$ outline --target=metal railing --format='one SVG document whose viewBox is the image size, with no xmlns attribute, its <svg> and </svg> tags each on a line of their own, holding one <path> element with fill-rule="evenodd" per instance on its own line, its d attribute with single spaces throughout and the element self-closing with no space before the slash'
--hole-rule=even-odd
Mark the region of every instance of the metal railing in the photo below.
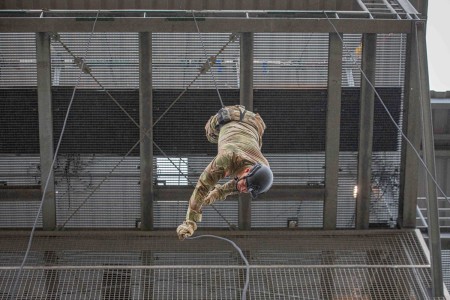
<svg viewBox="0 0 450 300">
<path fill-rule="evenodd" d="M 441 230 L 450 230 L 450 205 L 445 197 L 438 197 L 439 217 L 439 224 Z M 418 204 L 416 208 L 416 212 L 417 228 L 420 229 L 428 229 L 428 209 L 426 203 L 426 197 L 418 197 Z"/>
</svg>

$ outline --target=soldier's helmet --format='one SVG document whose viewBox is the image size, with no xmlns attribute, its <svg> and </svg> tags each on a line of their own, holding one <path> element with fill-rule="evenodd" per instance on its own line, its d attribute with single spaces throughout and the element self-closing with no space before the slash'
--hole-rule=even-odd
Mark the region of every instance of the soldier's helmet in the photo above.
<svg viewBox="0 0 450 300">
<path fill-rule="evenodd" d="M 247 190 L 251 194 L 252 198 L 256 198 L 260 194 L 265 192 L 269 190 L 273 183 L 273 174 L 270 168 L 264 165 L 257 163 L 252 168 L 246 177 Z"/>
</svg>

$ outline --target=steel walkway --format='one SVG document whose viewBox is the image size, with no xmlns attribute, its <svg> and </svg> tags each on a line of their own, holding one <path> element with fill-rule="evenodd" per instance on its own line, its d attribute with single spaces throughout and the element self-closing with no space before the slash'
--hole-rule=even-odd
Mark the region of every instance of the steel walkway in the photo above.
<svg viewBox="0 0 450 300">
<path fill-rule="evenodd" d="M 136 231 L 91 231 L 37 232 L 33 242 L 29 257 L 20 277 L 16 278 L 28 241 L 29 231 L 0 231 L 0 299 L 9 299 L 16 281 L 18 299 L 240 299 L 245 280 L 246 268 L 238 252 L 228 243 L 208 238 L 180 242 L 173 231 L 140 232 Z M 199 234 L 209 233 L 229 238 L 239 246 L 250 263 L 250 282 L 247 299 L 434 299 L 429 296 L 431 288 L 431 274 L 427 249 L 419 230 L 321 231 L 218 231 L 208 232 L 200 230 Z"/>
</svg>

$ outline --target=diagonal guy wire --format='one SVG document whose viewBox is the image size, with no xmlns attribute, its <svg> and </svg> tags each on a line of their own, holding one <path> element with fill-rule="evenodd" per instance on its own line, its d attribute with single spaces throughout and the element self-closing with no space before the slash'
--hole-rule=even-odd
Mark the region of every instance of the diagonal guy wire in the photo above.
<svg viewBox="0 0 450 300">
<path fill-rule="evenodd" d="M 133 146 L 126 154 L 113 168 L 99 184 L 91 191 L 87 197 L 64 222 L 59 229 L 62 229 L 68 222 L 81 208 L 110 176 L 113 172 L 131 153 L 139 144 L 142 141 L 147 137 L 150 139 L 149 133 L 153 128 L 157 124 L 188 90 L 196 80 L 203 74 L 200 71 L 195 77 L 169 106 L 157 120 L 153 123 L 152 127 L 145 131 L 112 95 L 106 89 L 92 73 L 90 67 L 85 67 L 81 68 L 83 72 L 91 76 L 91 77 L 101 88 L 108 96 L 140 130 L 143 134 L 142 138 L 136 143 Z M 153 144 L 162 154 L 179 172 L 182 175 L 187 179 L 190 185 L 194 185 L 189 179 L 180 169 L 164 152 L 153 140 Z M 214 205 L 210 205 L 228 225 L 231 229 L 235 227 L 220 213 Z M 78 59 L 65 44 L 61 40 L 58 35 L 57 41 L 76 59 Z M 216 57 L 221 53 L 229 43 L 233 41 L 233 34 L 224 47 L 222 47 Z M 83 66 L 85 62 L 82 60 Z"/>
</svg>

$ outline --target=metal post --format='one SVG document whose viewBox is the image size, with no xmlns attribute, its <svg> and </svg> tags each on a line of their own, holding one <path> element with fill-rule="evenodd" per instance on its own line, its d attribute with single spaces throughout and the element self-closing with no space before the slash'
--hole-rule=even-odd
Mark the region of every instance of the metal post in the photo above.
<svg viewBox="0 0 450 300">
<path fill-rule="evenodd" d="M 337 217 L 337 203 L 339 168 L 340 122 L 341 108 L 342 66 L 342 61 L 343 47 L 341 39 L 337 33 L 330 33 L 329 38 L 328 80 L 328 92 L 326 134 L 325 181 L 324 213 L 323 222 L 324 229 L 336 229 Z"/>
<path fill-rule="evenodd" d="M 48 33 L 40 32 L 36 34 L 36 50 L 37 72 L 37 83 L 38 103 L 39 125 L 40 152 L 41 184 L 42 192 L 48 179 L 47 189 L 43 199 L 44 202 L 42 210 L 43 230 L 54 230 L 56 227 L 56 205 L 55 194 L 54 177 L 51 168 L 54 156 L 53 133 L 52 99 L 51 88 L 51 76 L 50 43 L 50 37 Z"/>
<path fill-rule="evenodd" d="M 423 138 L 422 142 L 423 148 L 423 157 L 426 165 L 432 176 L 436 179 L 435 162 L 434 143 L 431 110 L 427 56 L 426 41 L 426 29 L 425 22 L 421 21 L 416 23 L 417 45 L 418 58 L 420 98 L 422 111 L 423 131 Z M 429 174 L 427 174 L 427 188 L 429 235 L 430 236 L 429 243 L 431 260 L 432 278 L 432 289 L 433 297 L 443 297 L 443 283 L 441 250 L 437 191 L 436 185 Z"/>
<path fill-rule="evenodd" d="M 153 230 L 153 201 L 154 197 L 153 192 L 153 133 L 151 129 L 153 124 L 152 111 L 152 35 L 150 32 L 141 32 L 139 35 L 139 57 L 140 85 L 139 89 L 140 117 L 140 125 L 141 129 L 140 136 L 142 140 L 140 144 L 140 177 L 141 199 L 141 230 Z M 144 139 L 144 132 L 148 132 L 147 136 Z"/>
<path fill-rule="evenodd" d="M 241 33 L 240 40 L 240 104 L 245 106 L 247 110 L 253 111 L 253 33 L 249 33 Z M 240 230 L 249 230 L 251 227 L 251 199 L 249 195 L 245 194 L 240 194 L 239 201 L 238 225 Z"/>
<path fill-rule="evenodd" d="M 415 32 L 407 35 L 406 61 L 405 70 L 404 115 L 403 128 L 408 139 L 415 149 L 419 149 L 421 140 L 420 127 L 421 122 L 420 117 L 420 110 L 418 66 L 417 62 L 418 58 L 416 49 L 417 41 Z M 401 167 L 400 182 L 399 213 L 399 225 L 404 228 L 416 228 L 416 213 L 418 190 L 418 172 L 419 162 L 416 154 L 410 144 L 403 139 L 402 140 Z"/>
<path fill-rule="evenodd" d="M 360 103 L 360 112 L 358 158 L 358 172 L 357 187 L 356 210 L 356 229 L 365 229 L 369 228 L 369 221 L 370 215 L 369 211 L 371 196 L 371 175 L 372 153 L 373 134 L 374 112 L 374 91 L 369 82 L 375 85 L 376 49 L 376 34 L 364 34 L 362 45 L 362 69 L 367 77 L 367 81 L 362 75 L 361 80 Z"/>
</svg>

